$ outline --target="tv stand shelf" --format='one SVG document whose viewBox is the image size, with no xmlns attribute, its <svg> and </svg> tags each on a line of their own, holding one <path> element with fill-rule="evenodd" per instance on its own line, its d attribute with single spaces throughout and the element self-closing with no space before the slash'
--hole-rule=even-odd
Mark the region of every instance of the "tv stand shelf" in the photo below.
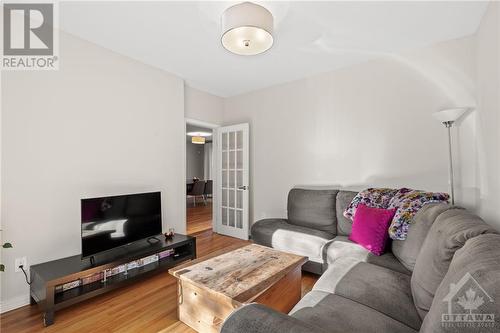
<svg viewBox="0 0 500 333">
<path fill-rule="evenodd" d="M 54 322 L 54 312 L 61 309 L 101 294 L 141 280 L 150 276 L 167 270 L 182 262 L 196 258 L 196 242 L 194 237 L 182 235 L 176 235 L 171 239 L 167 239 L 162 235 L 157 235 L 158 242 L 138 242 L 100 255 L 92 264 L 89 259 L 82 259 L 80 255 L 73 256 L 31 266 L 30 271 L 31 282 L 30 290 L 30 304 L 37 304 L 43 309 L 43 320 L 46 327 Z M 56 286 L 61 285 L 126 264 L 136 260 L 163 252 L 172 249 L 176 252 L 171 255 L 140 267 L 132 268 L 97 281 L 62 291 L 56 290 Z"/>
</svg>

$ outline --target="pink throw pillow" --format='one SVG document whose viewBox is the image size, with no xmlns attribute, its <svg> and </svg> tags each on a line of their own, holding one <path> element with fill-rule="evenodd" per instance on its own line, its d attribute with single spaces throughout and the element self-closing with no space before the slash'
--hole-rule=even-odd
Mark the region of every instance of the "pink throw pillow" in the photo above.
<svg viewBox="0 0 500 333">
<path fill-rule="evenodd" d="M 362 246 L 374 254 L 379 256 L 384 253 L 387 241 L 389 237 L 388 230 L 389 226 L 396 211 L 396 209 L 371 208 L 363 204 L 359 204 L 356 211 L 349 240 L 350 240 Z"/>
</svg>

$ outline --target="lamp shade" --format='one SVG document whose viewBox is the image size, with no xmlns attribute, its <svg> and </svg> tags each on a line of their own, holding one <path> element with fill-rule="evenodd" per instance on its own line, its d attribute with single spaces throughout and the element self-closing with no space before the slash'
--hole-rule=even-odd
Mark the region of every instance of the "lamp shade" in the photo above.
<svg viewBox="0 0 500 333">
<path fill-rule="evenodd" d="M 255 55 L 263 52 L 269 49 L 273 44 L 273 16 L 267 9 L 259 5 L 249 2 L 245 2 L 230 7 L 223 12 L 222 19 L 222 36 L 221 41 L 223 46 L 231 52 L 240 55 Z"/>
<path fill-rule="evenodd" d="M 454 108 L 450 109 L 446 109 L 435 113 L 432 115 L 438 120 L 443 123 L 454 122 L 460 118 L 467 110 L 467 108 Z"/>
</svg>

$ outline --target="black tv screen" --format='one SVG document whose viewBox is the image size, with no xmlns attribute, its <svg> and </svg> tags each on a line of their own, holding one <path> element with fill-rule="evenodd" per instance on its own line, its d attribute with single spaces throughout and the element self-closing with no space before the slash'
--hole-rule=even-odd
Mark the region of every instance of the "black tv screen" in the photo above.
<svg viewBox="0 0 500 333">
<path fill-rule="evenodd" d="M 153 192 L 147 193 L 124 195 L 106 197 L 83 199 L 81 201 L 81 223 L 82 257 L 87 257 L 121 246 L 157 235 L 162 233 L 161 204 L 161 192 Z"/>
</svg>

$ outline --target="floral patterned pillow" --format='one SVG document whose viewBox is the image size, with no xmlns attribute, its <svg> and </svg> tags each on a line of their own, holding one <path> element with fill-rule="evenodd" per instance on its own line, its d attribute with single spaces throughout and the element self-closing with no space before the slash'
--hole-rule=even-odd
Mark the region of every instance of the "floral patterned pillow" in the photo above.
<svg viewBox="0 0 500 333">
<path fill-rule="evenodd" d="M 343 214 L 347 219 L 353 220 L 357 208 L 359 204 L 363 204 L 368 207 L 375 208 L 381 208 L 386 209 L 388 208 L 392 198 L 398 193 L 398 189 L 382 188 L 369 188 L 358 193 L 353 199 L 349 205 L 345 210 Z"/>
<path fill-rule="evenodd" d="M 428 203 L 435 202 L 448 202 L 449 196 L 447 193 L 442 193 L 436 192 L 436 193 L 410 189 L 406 188 L 402 188 L 393 196 L 387 208 L 390 209 L 396 208 L 397 209 L 389 229 L 389 234 L 392 239 L 401 240 L 405 240 L 408 231 L 409 225 L 412 221 L 414 216 L 422 206 Z"/>
</svg>

